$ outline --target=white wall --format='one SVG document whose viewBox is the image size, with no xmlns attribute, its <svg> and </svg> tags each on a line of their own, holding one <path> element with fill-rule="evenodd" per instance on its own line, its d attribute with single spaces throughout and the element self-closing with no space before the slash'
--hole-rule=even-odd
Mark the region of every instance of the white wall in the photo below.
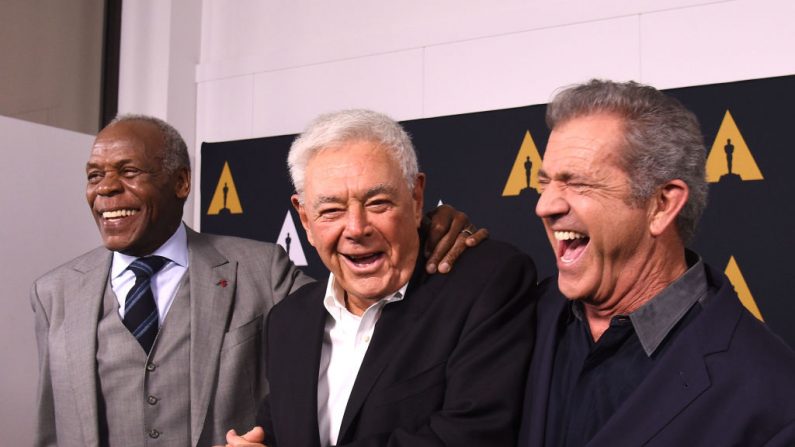
<svg viewBox="0 0 795 447">
<path fill-rule="evenodd" d="M 184 138 L 192 155 L 196 147 L 195 138 L 196 95 L 195 68 L 199 60 L 201 16 L 201 3 L 195 0 L 131 0 L 123 2 L 120 56 L 119 95 L 118 112 L 144 114 L 164 119 L 176 128 Z M 193 216 L 193 200 L 189 199 L 185 207 L 184 218 L 190 226 Z M 194 190 L 198 190 L 198 183 L 194 182 Z M 196 160 L 191 157 L 192 163 L 196 166 Z"/>
<path fill-rule="evenodd" d="M 0 444 L 20 446 L 33 445 L 35 389 L 37 373 L 36 346 L 32 313 L 28 297 L 33 280 L 47 271 L 99 244 L 100 240 L 85 200 L 85 163 L 93 140 L 92 136 L 0 116 L 0 147 L 3 151 L 3 161 L 0 165 L 0 204 L 4 212 L 3 222 L 0 226 L 0 246 L 2 250 L 2 267 L 0 271 L 0 282 L 4 288 L 0 306 L 0 358 L 4 359 L 0 383 Z"/>
<path fill-rule="evenodd" d="M 380 110 L 402 120 L 546 103 L 556 88 L 595 77 L 642 81 L 660 89 L 791 74 L 795 73 L 795 26 L 795 3 L 790 0 L 572 0 L 541 1 L 517 0 L 404 0 L 399 2 L 234 0 L 203 0 L 201 59 L 197 71 L 196 142 L 241 139 L 298 132 L 318 113 L 348 107 L 365 107 Z"/>
</svg>

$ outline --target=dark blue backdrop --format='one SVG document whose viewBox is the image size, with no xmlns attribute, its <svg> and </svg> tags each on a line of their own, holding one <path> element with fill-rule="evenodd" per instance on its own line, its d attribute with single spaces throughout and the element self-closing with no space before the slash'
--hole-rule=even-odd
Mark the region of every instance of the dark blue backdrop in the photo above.
<svg viewBox="0 0 795 447">
<path fill-rule="evenodd" d="M 760 180 L 744 180 L 737 176 L 727 176 L 710 186 L 710 201 L 692 247 L 717 269 L 724 270 L 733 258 L 762 316 L 772 329 L 795 347 L 795 302 L 789 295 L 795 287 L 795 276 L 791 272 L 795 238 L 788 233 L 795 225 L 795 203 L 792 199 L 795 156 L 793 129 L 795 125 L 795 76 L 668 90 L 699 116 L 708 151 L 712 148 L 728 110 L 736 124 L 733 135 L 735 172 L 742 169 L 743 156 L 749 153 L 764 178 Z M 467 212 L 476 225 L 488 227 L 493 238 L 510 241 L 532 255 L 537 263 L 542 277 L 554 274 L 554 261 L 540 221 L 533 213 L 538 196 L 534 188 L 527 188 L 512 197 L 502 195 L 515 163 L 527 159 L 520 149 L 528 131 L 542 155 L 548 136 L 544 117 L 545 105 L 509 109 L 403 122 L 419 152 L 421 169 L 428 174 L 425 207 L 435 206 L 440 200 Z M 327 274 L 321 262 L 307 242 L 296 213 L 292 210 L 289 199 L 292 192 L 285 161 L 293 135 L 203 144 L 201 172 L 201 229 L 205 232 L 236 235 L 271 242 L 278 242 L 288 211 L 298 231 L 291 238 L 291 252 L 302 246 L 308 265 L 303 269 L 319 279 Z M 208 213 L 225 163 L 229 168 L 243 213 Z M 721 139 L 716 145 L 719 168 L 712 166 L 713 176 L 726 172 L 724 145 Z"/>
</svg>

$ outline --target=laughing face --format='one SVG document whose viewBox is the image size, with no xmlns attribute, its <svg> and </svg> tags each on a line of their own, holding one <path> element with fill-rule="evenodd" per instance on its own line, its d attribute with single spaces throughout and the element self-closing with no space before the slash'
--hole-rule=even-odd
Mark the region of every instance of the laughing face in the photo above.
<svg viewBox="0 0 795 447">
<path fill-rule="evenodd" d="M 180 224 L 184 202 L 190 190 L 190 171 L 182 170 L 173 174 L 163 169 L 163 139 L 158 128 L 153 123 L 131 120 L 117 123 L 102 130 L 96 137 L 86 168 L 87 180 L 86 197 L 106 248 L 126 254 L 140 256 L 151 254 L 171 236 Z"/>
<path fill-rule="evenodd" d="M 354 140 L 321 150 L 311 158 L 305 170 L 304 203 L 299 204 L 297 195 L 293 197 L 293 203 L 298 211 L 309 241 L 317 250 L 326 267 L 334 274 L 338 285 L 347 293 L 349 310 L 360 313 L 378 300 L 396 291 L 410 279 L 419 250 L 418 229 L 422 215 L 424 176 L 420 175 L 411 191 L 396 161 L 373 142 Z"/>
<path fill-rule="evenodd" d="M 559 290 L 570 299 L 578 299 L 603 307 L 613 306 L 641 284 L 648 260 L 652 257 L 653 245 L 649 229 L 650 215 L 649 207 L 630 205 L 630 180 L 619 164 L 618 154 L 622 147 L 623 123 L 618 117 L 608 114 L 596 114 L 572 119 L 559 125 L 551 132 L 539 176 L 542 192 L 536 207 L 536 214 L 542 219 L 554 252 L 559 273 Z"/>
</svg>

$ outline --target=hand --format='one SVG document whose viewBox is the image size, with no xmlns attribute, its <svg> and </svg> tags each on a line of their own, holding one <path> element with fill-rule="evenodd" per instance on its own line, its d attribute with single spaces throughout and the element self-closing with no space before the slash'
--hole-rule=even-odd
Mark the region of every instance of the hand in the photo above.
<svg viewBox="0 0 795 447">
<path fill-rule="evenodd" d="M 485 228 L 477 229 L 469 222 L 469 218 L 465 213 L 458 211 L 451 206 L 444 204 L 431 211 L 427 215 L 430 219 L 423 219 L 423 225 L 427 232 L 427 238 L 425 250 L 428 260 L 426 264 L 426 271 L 432 274 L 437 272 L 448 273 L 457 259 L 467 248 L 476 246 L 488 237 L 488 232 Z"/>
<path fill-rule="evenodd" d="M 265 433 L 261 427 L 257 426 L 242 436 L 238 435 L 234 429 L 228 431 L 226 435 L 226 440 L 227 442 L 226 447 L 268 447 L 264 445 Z"/>
</svg>

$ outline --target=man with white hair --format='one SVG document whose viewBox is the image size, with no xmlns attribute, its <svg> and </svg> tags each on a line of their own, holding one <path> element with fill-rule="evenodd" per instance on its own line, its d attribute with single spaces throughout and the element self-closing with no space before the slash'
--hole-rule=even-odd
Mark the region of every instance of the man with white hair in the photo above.
<svg viewBox="0 0 795 447">
<path fill-rule="evenodd" d="M 340 445 L 351 446 L 461 446 L 465 445 L 508 446 L 516 442 L 522 387 L 533 336 L 536 272 L 530 258 L 509 245 L 489 240 L 463 254 L 450 274 L 429 276 L 424 272 L 419 225 L 422 213 L 425 176 L 419 172 L 414 148 L 401 125 L 381 114 L 362 109 L 322 115 L 291 146 L 288 162 L 296 193 L 292 199 L 309 239 L 331 272 L 328 281 L 304 287 L 274 308 L 268 322 L 266 372 L 272 389 L 261 412 L 267 445 L 295 447 Z M 230 432 L 226 440 L 232 445 L 252 445 L 263 440 L 259 429 L 240 437 Z"/>
</svg>

